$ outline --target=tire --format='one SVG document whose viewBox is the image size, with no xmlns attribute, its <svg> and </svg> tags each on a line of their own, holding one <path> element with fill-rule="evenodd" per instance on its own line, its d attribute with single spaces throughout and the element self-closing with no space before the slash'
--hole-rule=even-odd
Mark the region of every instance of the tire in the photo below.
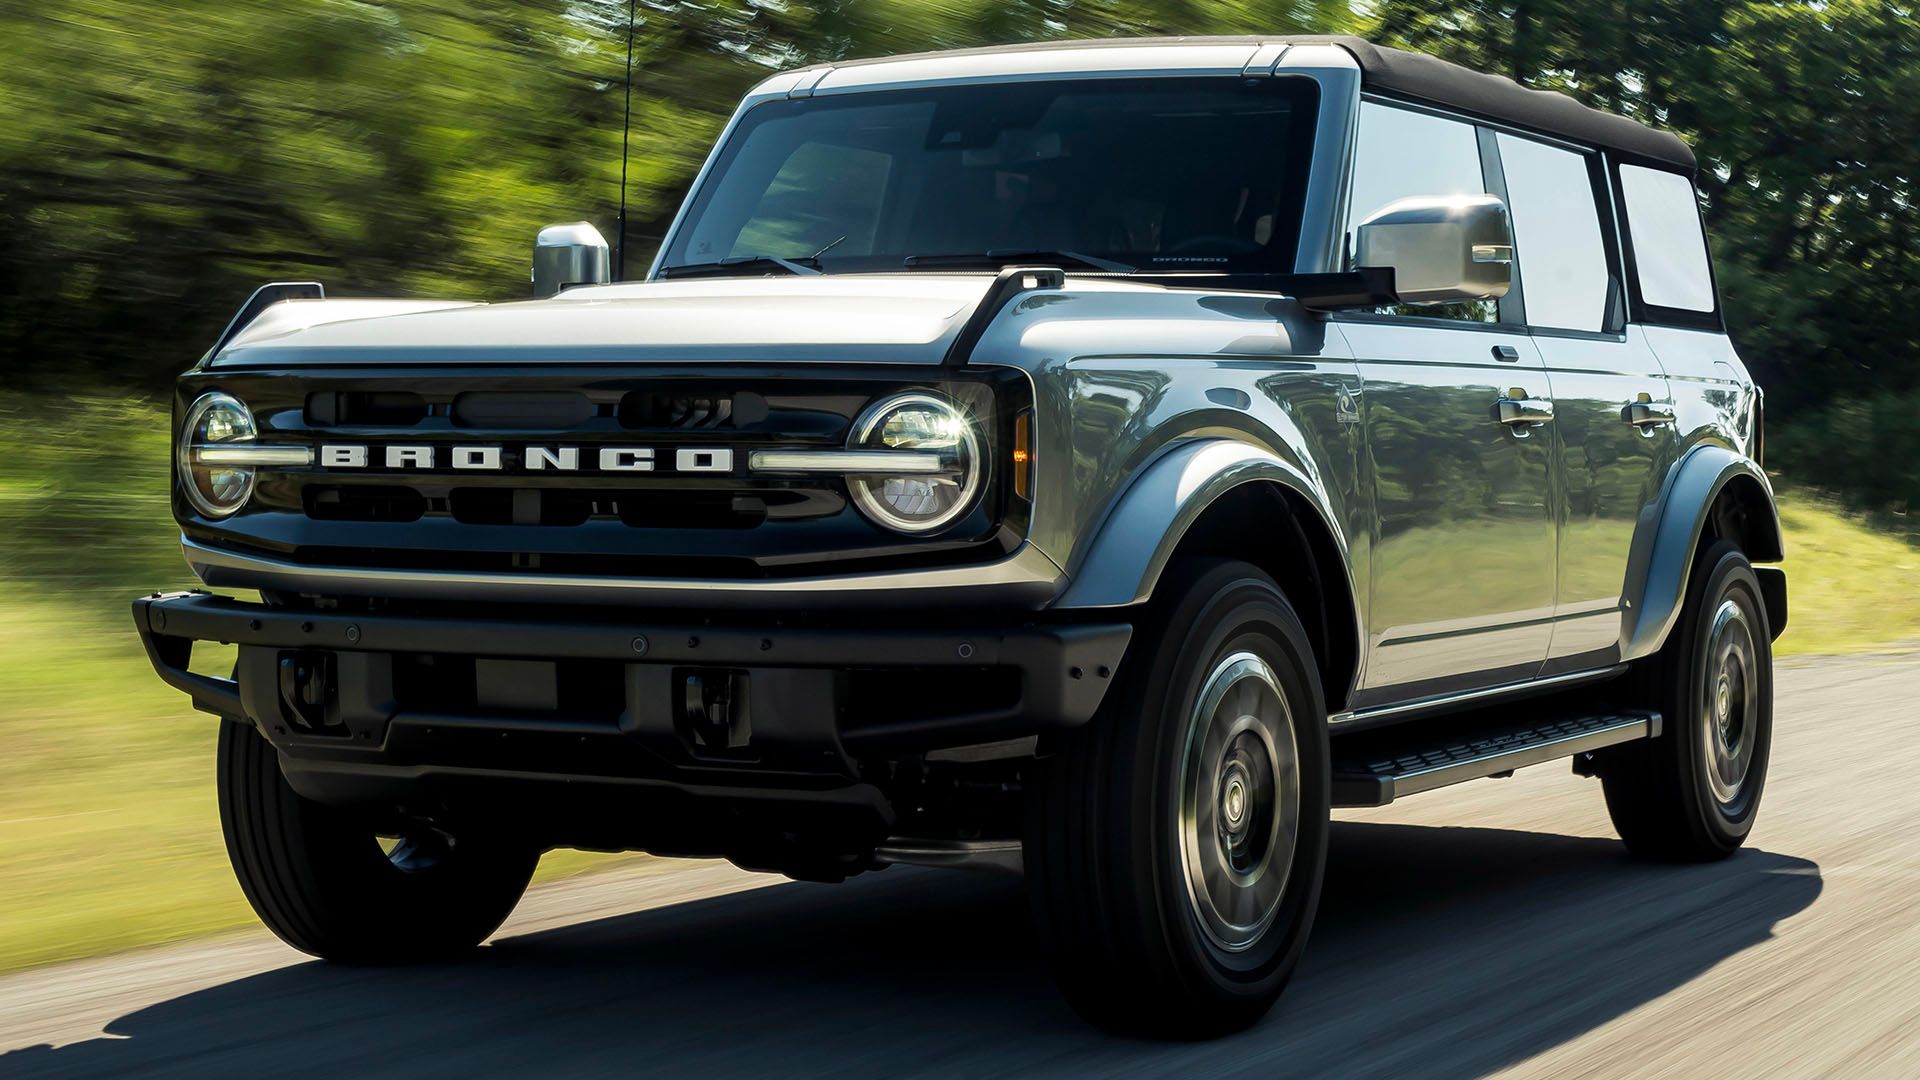
<svg viewBox="0 0 1920 1080">
<path fill-rule="evenodd" d="M 222 723 L 218 743 L 218 804 L 230 860 L 248 901 L 266 926 L 290 946 L 326 960 L 354 964 L 384 965 L 454 958 L 478 945 L 502 923 L 524 892 L 539 856 L 530 845 L 457 837 L 421 827 L 386 852 L 371 821 L 349 811 L 309 801 L 296 793 L 282 775 L 274 748 L 252 727 L 232 721 Z"/>
<path fill-rule="evenodd" d="M 1326 857 L 1329 787 L 1326 709 L 1309 638 L 1287 599 L 1265 573 L 1244 562 L 1206 561 L 1171 568 L 1098 717 L 1042 761 L 1027 802 L 1025 858 L 1030 901 L 1054 974 L 1073 1007 L 1096 1024 L 1133 1034 L 1180 1038 L 1211 1037 L 1247 1027 L 1271 1007 L 1299 963 L 1319 901 Z"/>
<path fill-rule="evenodd" d="M 1665 647 L 1640 674 L 1642 698 L 1661 711 L 1665 727 L 1658 738 L 1617 748 L 1600 769 L 1608 810 L 1619 835 L 1637 857 L 1670 862 L 1699 862 L 1724 858 L 1743 844 L 1758 813 L 1771 746 L 1773 699 L 1771 636 L 1759 584 L 1744 553 L 1733 542 L 1722 540 L 1707 546 L 1696 559 L 1682 616 Z"/>
</svg>

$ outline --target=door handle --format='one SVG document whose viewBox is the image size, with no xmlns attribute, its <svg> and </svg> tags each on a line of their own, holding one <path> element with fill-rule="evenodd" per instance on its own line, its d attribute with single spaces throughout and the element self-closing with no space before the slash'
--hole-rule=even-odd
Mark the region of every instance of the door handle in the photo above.
<svg viewBox="0 0 1920 1080">
<path fill-rule="evenodd" d="M 1625 411 L 1625 422 L 1633 426 L 1643 428 L 1676 423 L 1676 411 L 1672 405 L 1662 403 L 1640 402 L 1636 401 L 1628 404 Z"/>
<path fill-rule="evenodd" d="M 1548 423 L 1554 419 L 1554 405 L 1552 401 L 1544 399 L 1505 397 L 1497 402 L 1497 416 L 1500 423 L 1512 426 L 1526 425 L 1530 426 Z"/>
</svg>

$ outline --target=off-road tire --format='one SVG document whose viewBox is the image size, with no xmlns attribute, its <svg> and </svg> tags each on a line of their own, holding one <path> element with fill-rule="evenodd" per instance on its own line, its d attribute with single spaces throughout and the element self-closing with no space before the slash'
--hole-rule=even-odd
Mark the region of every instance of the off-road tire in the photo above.
<svg viewBox="0 0 1920 1080">
<path fill-rule="evenodd" d="M 502 923 L 524 892 L 539 856 L 531 845 L 480 838 L 433 838 L 433 859 L 383 851 L 377 829 L 364 816 L 304 799 L 285 781 L 272 745 L 249 725 L 222 722 L 218 740 L 218 801 L 229 858 L 249 903 L 268 928 L 294 948 L 327 960 L 355 964 L 397 964 L 454 958 L 478 945 Z"/>
<path fill-rule="evenodd" d="M 1042 760 L 1027 800 L 1026 873 L 1036 924 L 1056 976 L 1072 1006 L 1094 1022 L 1126 1033 L 1178 1038 L 1210 1037 L 1244 1028 L 1266 1014 L 1299 963 L 1319 901 L 1326 856 L 1329 790 L 1326 708 L 1309 636 L 1273 579 L 1248 563 L 1209 560 L 1177 564 L 1163 579 L 1098 717 Z M 1189 763 L 1206 757 L 1189 744 L 1208 686 L 1217 686 L 1236 657 L 1241 672 L 1269 672 L 1247 690 L 1259 696 L 1251 706 L 1230 700 L 1212 714 L 1280 712 L 1271 699 L 1282 696 L 1293 741 L 1298 813 L 1291 858 L 1282 860 L 1278 843 L 1269 850 L 1280 894 L 1259 904 L 1271 912 L 1257 938 L 1233 952 L 1218 945 L 1218 905 L 1200 899 L 1204 886 L 1190 888 L 1191 838 L 1209 833 L 1182 827 L 1183 780 Z M 1221 794 L 1210 824 L 1219 829 L 1228 821 L 1225 778 L 1209 789 Z"/>
<path fill-rule="evenodd" d="M 1665 647 L 1635 674 L 1639 696 L 1663 713 L 1663 731 L 1657 739 L 1619 746 L 1602 759 L 1600 771 L 1609 813 L 1619 835 L 1636 856 L 1659 861 L 1696 862 L 1724 858 L 1743 844 L 1758 813 L 1771 746 L 1773 698 L 1771 636 L 1760 586 L 1747 558 L 1734 542 L 1723 540 L 1705 546 L 1695 559 L 1683 612 Z M 1747 759 L 1729 799 L 1726 774 L 1735 758 L 1718 756 L 1727 751 L 1726 728 L 1738 726 L 1736 746 Z M 1738 699 L 1726 708 L 1742 715 L 1716 735 L 1716 703 L 1722 691 Z M 1729 667 L 1723 649 L 1750 650 L 1750 663 L 1733 663 L 1736 687 L 1721 686 Z"/>
</svg>

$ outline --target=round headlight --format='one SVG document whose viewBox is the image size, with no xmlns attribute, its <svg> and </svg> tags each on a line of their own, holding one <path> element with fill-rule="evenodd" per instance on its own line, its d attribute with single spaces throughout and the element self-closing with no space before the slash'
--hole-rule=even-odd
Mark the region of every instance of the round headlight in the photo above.
<svg viewBox="0 0 1920 1080">
<path fill-rule="evenodd" d="M 895 475 L 876 473 L 849 477 L 849 487 L 855 503 L 872 520 L 889 529 L 911 533 L 926 533 L 950 524 L 969 509 L 983 484 L 985 464 L 977 431 L 952 403 L 933 395 L 915 393 L 891 397 L 870 408 L 855 425 L 850 449 L 914 453 L 912 468 Z"/>
<path fill-rule="evenodd" d="M 251 465 L 209 464 L 198 461 L 197 448 L 253 439 L 257 433 L 252 415 L 242 402 L 228 394 L 213 391 L 198 398 L 188 410 L 177 448 L 177 467 L 184 493 L 195 509 L 208 517 L 223 518 L 237 512 L 250 497 L 255 485 L 255 470 Z"/>
</svg>

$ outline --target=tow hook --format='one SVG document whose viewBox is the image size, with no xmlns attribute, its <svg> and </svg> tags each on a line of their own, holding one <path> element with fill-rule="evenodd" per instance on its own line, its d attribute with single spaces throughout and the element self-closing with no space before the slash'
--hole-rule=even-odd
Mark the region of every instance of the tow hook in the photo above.
<svg viewBox="0 0 1920 1080">
<path fill-rule="evenodd" d="M 278 684 L 283 711 L 292 722 L 309 731 L 317 731 L 327 726 L 326 707 L 334 682 L 334 656 L 330 652 L 282 652 L 278 662 Z"/>
</svg>

